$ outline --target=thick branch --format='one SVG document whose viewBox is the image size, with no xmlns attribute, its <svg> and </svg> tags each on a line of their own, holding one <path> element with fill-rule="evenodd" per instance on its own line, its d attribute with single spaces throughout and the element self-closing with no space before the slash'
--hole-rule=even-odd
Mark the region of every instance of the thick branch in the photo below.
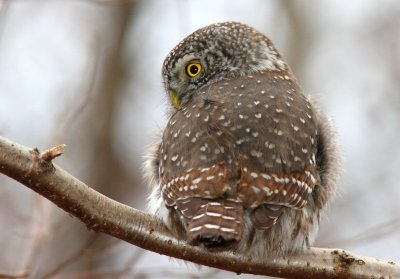
<svg viewBox="0 0 400 279">
<path fill-rule="evenodd" d="M 301 253 L 279 258 L 267 259 L 252 259 L 231 253 L 217 252 L 211 252 L 203 248 L 191 246 L 172 237 L 164 225 L 155 217 L 112 200 L 92 189 L 57 166 L 51 163 L 51 159 L 61 154 L 64 147 L 51 149 L 40 154 L 37 149 L 30 149 L 0 137 L 0 172 L 20 182 L 51 201 L 64 210 L 78 218 L 90 229 L 108 234 L 150 251 L 208 266 L 238 273 L 247 273 L 289 278 L 391 278 L 400 278 L 400 265 L 370 258 L 352 255 L 342 250 L 311 248 Z"/>
</svg>

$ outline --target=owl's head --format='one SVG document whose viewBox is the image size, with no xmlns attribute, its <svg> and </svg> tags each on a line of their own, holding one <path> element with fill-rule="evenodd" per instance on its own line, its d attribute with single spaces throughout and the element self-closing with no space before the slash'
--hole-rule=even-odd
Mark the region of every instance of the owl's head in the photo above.
<svg viewBox="0 0 400 279">
<path fill-rule="evenodd" d="M 191 34 L 178 44 L 169 54 L 164 62 L 162 72 L 166 89 L 172 104 L 177 109 L 187 100 L 188 100 L 194 91 L 200 88 L 213 83 L 224 78 L 229 78 L 244 75 L 249 75 L 256 72 L 268 70 L 278 71 L 287 69 L 286 65 L 277 51 L 269 39 L 261 33 L 254 29 L 246 25 L 236 22 L 224 22 L 210 25 L 198 30 Z"/>
</svg>

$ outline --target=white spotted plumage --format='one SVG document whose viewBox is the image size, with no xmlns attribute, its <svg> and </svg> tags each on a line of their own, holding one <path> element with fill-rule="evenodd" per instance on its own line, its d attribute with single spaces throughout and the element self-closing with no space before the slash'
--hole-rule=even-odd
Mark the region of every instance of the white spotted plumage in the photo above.
<svg viewBox="0 0 400 279">
<path fill-rule="evenodd" d="M 153 211 L 161 216 L 171 231 L 184 236 L 190 244 L 218 245 L 223 242 L 233 242 L 236 250 L 253 255 L 285 254 L 301 248 L 310 243 L 318 225 L 320 211 L 324 210 L 336 184 L 338 167 L 336 162 L 335 147 L 331 138 L 332 133 L 326 120 L 302 92 L 290 70 L 268 38 L 250 27 L 239 23 L 230 22 L 212 25 L 199 30 L 185 38 L 167 57 L 163 66 L 163 74 L 166 91 L 175 98 L 170 109 L 170 117 L 161 140 L 162 144 L 151 157 L 150 172 L 157 185 L 153 189 L 151 201 L 158 204 Z M 202 64 L 202 70 L 197 77 L 187 77 L 185 67 L 192 61 Z M 171 211 L 170 218 L 165 214 L 166 210 Z"/>
</svg>

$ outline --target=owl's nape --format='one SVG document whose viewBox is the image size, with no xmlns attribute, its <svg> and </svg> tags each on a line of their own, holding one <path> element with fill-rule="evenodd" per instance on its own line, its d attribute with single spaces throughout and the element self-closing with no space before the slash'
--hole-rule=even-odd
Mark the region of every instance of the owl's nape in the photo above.
<svg viewBox="0 0 400 279">
<path fill-rule="evenodd" d="M 174 48 L 164 62 L 163 73 L 166 89 L 171 100 L 170 117 L 161 139 L 153 153 L 149 172 L 156 183 L 150 201 L 153 212 L 161 217 L 172 232 L 183 235 L 191 245 L 220 246 L 252 255 L 285 254 L 300 249 L 312 241 L 318 226 L 320 216 L 334 192 L 338 177 L 338 160 L 332 132 L 329 123 L 316 107 L 303 93 L 290 70 L 268 38 L 249 26 L 234 22 L 228 22 L 211 25 L 198 30 L 186 38 Z"/>
</svg>

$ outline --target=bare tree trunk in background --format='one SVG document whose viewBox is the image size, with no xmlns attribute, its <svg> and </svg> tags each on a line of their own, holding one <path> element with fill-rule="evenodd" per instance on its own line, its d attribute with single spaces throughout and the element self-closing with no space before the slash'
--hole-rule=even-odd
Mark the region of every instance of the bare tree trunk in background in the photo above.
<svg viewBox="0 0 400 279">
<path fill-rule="evenodd" d="M 62 141 L 72 142 L 81 149 L 77 153 L 84 153 L 86 158 L 90 158 L 88 162 L 87 172 L 83 172 L 89 184 L 96 185 L 98 191 L 117 200 L 133 202 L 135 198 L 144 194 L 135 195 L 136 191 L 147 188 L 141 187 L 140 159 L 135 160 L 128 173 L 115 149 L 116 127 L 116 121 L 122 89 L 129 78 L 126 74 L 126 67 L 133 64 L 125 64 L 123 52 L 126 45 L 126 37 L 135 15 L 135 1 L 128 1 L 123 3 L 99 3 L 100 7 L 106 6 L 106 15 L 107 25 L 93 38 L 92 49 L 90 60 L 94 61 L 88 68 L 88 79 L 90 84 L 87 90 L 83 90 L 66 108 L 60 116 L 60 127 L 56 127 L 60 134 L 56 134 L 57 142 Z M 47 249 L 50 258 L 59 259 L 58 263 L 44 274 L 45 278 L 53 278 L 62 270 L 72 267 L 88 271 L 97 270 L 102 264 L 102 258 L 106 256 L 103 249 L 113 243 L 115 251 L 119 249 L 117 241 L 109 236 L 90 233 L 82 235 L 82 227 L 74 220 L 64 215 L 56 223 L 68 229 L 68 234 L 77 236 L 72 238 L 72 243 L 67 247 L 63 240 L 65 233 L 56 233 L 51 249 Z M 125 253 L 117 253 L 113 260 L 118 261 L 118 255 L 122 256 Z M 68 256 L 59 256 L 68 251 Z M 137 249 L 132 249 L 132 253 L 137 253 Z M 60 226 L 55 225 L 55 230 Z M 84 251 L 93 251 L 88 253 Z"/>
<path fill-rule="evenodd" d="M 96 58 L 97 69 L 93 69 L 95 75 L 92 96 L 88 101 L 90 102 L 89 111 L 85 121 L 75 128 L 78 134 L 91 144 L 91 148 L 87 150 L 92 154 L 86 154 L 91 160 L 87 180 L 91 185 L 96 185 L 98 191 L 117 200 L 130 198 L 134 200 L 136 190 L 140 190 L 141 176 L 139 164 L 140 160 L 135 161 L 136 165 L 131 166 L 131 172 L 127 173 L 122 165 L 121 158 L 116 154 L 115 145 L 115 139 L 116 115 L 118 111 L 121 89 L 128 78 L 126 74 L 126 64 L 123 60 L 123 51 L 126 43 L 125 39 L 135 12 L 134 2 L 130 1 L 122 5 L 109 5 L 107 12 L 108 27 L 102 35 L 102 40 L 97 43 L 101 45 L 94 45 L 95 51 L 99 53 Z M 107 235 L 96 235 L 91 234 L 85 245 L 80 248 L 83 252 L 85 249 L 100 250 L 105 244 L 114 240 Z M 89 271 L 96 270 L 101 264 L 101 260 L 96 259 L 97 254 L 90 254 L 88 261 L 75 261 L 85 270 Z M 93 241 L 94 236 L 98 239 Z M 118 261 L 118 257 L 113 260 Z"/>
<path fill-rule="evenodd" d="M 135 185 L 140 185 L 140 179 L 141 173 L 137 172 L 139 166 L 132 166 L 132 172 L 128 173 L 123 171 L 121 159 L 117 155 L 113 146 L 115 135 L 113 128 L 116 128 L 115 118 L 117 111 L 119 98 L 121 93 L 121 88 L 124 82 L 128 77 L 126 77 L 125 64 L 123 60 L 123 50 L 125 43 L 126 34 L 133 18 L 135 10 L 132 2 L 121 7 L 116 6 L 111 8 L 112 17 L 108 18 L 113 26 L 112 31 L 109 35 L 109 40 L 113 42 L 105 52 L 101 62 L 98 77 L 99 80 L 96 85 L 96 97 L 93 101 L 97 103 L 92 106 L 91 113 L 86 124 L 89 131 L 87 136 L 92 138 L 88 141 L 93 142 L 93 149 L 94 153 L 92 169 L 89 175 L 88 181 L 94 185 L 98 185 L 97 190 L 116 199 L 126 196 L 126 189 L 122 186 L 131 185 L 132 192 L 128 194 L 134 194 Z M 100 129 L 94 131 L 89 128 L 94 122 L 101 123 Z M 116 188 L 116 185 L 121 185 L 120 189 Z"/>
<path fill-rule="evenodd" d="M 140 169 L 139 164 L 140 160 L 135 161 L 137 165 L 132 167 L 132 172 L 126 173 L 120 158 L 113 147 L 115 140 L 115 129 L 116 125 L 115 121 L 121 89 L 125 80 L 127 79 L 126 74 L 125 64 L 123 60 L 123 51 L 125 44 L 126 34 L 133 19 L 135 11 L 133 1 L 121 6 L 110 7 L 112 16 L 108 18 L 113 26 L 108 36 L 111 43 L 109 48 L 104 53 L 102 58 L 98 76 L 96 99 L 92 100 L 97 103 L 92 108 L 86 124 L 89 132 L 90 142 L 93 142 L 93 163 L 92 168 L 89 173 L 88 180 L 90 184 L 98 186 L 98 191 L 117 200 L 128 195 L 134 199 L 137 188 L 141 182 L 141 174 L 136 171 Z M 109 235 L 101 235 L 95 243 L 91 245 L 91 248 L 98 249 L 106 243 L 114 240 Z M 89 261 L 86 270 L 91 271 L 100 268 L 102 264 L 94 259 Z M 101 123 L 100 128 L 95 131 L 89 128 L 93 122 Z M 114 260 L 119 261 L 116 257 Z"/>
<path fill-rule="evenodd" d="M 312 48 L 311 44 L 314 42 L 312 35 L 311 25 L 309 19 L 310 15 L 309 9 L 299 2 L 295 1 L 277 1 L 277 5 L 281 7 L 279 10 L 281 10 L 285 13 L 284 18 L 288 20 L 289 27 L 285 29 L 285 38 L 287 38 L 288 42 L 287 44 L 288 48 L 285 53 L 285 56 L 299 80 L 305 81 L 304 75 L 307 71 L 306 67 L 306 63 L 309 53 Z"/>
</svg>

